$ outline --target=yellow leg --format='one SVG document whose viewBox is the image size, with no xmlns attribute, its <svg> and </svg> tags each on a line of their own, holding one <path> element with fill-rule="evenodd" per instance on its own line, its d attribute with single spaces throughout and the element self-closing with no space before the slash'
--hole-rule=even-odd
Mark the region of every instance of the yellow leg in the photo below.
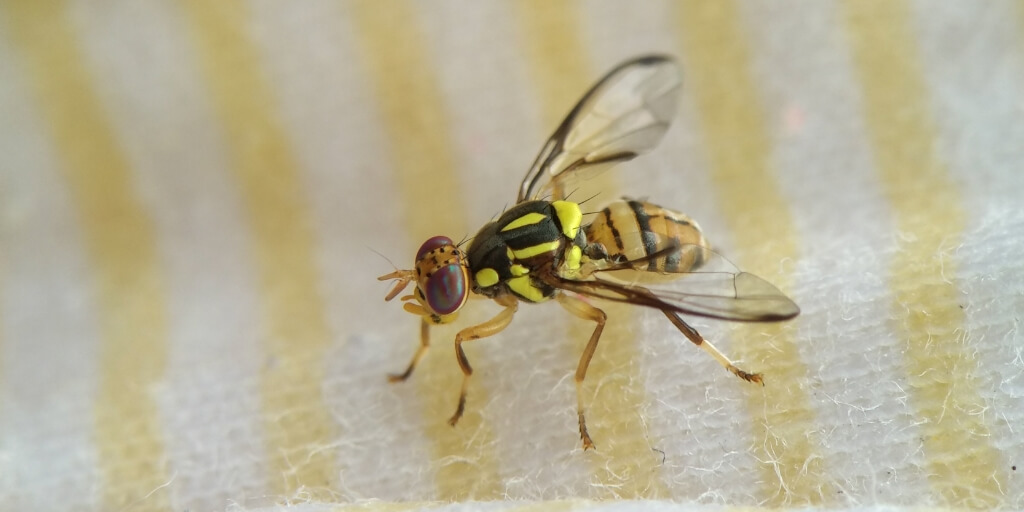
<svg viewBox="0 0 1024 512">
<path fill-rule="evenodd" d="M 578 418 L 580 434 L 584 450 L 595 447 L 587 431 L 584 413 L 582 387 L 588 367 L 595 352 L 607 318 L 605 312 L 575 297 L 560 293 L 555 297 L 558 301 L 567 311 L 581 319 L 593 321 L 597 324 L 585 349 L 580 359 L 575 377 L 578 406 Z"/>
<path fill-rule="evenodd" d="M 505 329 L 511 322 L 518 306 L 518 301 L 513 295 L 507 295 L 494 300 L 506 308 L 493 318 L 481 324 L 464 329 L 456 335 L 455 344 L 457 359 L 464 376 L 460 392 L 457 408 L 454 414 L 449 420 L 450 425 L 455 426 L 458 421 L 464 413 L 469 379 L 473 371 L 462 347 L 462 343 L 488 337 L 498 333 Z"/>
<path fill-rule="evenodd" d="M 761 374 L 755 374 L 749 373 L 738 368 L 723 354 L 718 350 L 708 341 L 701 336 L 697 331 L 687 324 L 674 312 L 667 310 L 662 311 L 676 327 L 689 339 L 695 344 L 703 349 L 719 362 L 725 368 L 735 375 L 747 381 L 758 383 L 764 385 Z"/>
<path fill-rule="evenodd" d="M 401 382 L 407 380 L 411 375 L 418 363 L 427 351 L 429 347 L 429 328 L 430 324 L 425 316 L 421 320 L 420 338 L 421 344 L 418 348 L 407 368 L 402 374 L 389 374 L 387 379 L 391 382 Z"/>
</svg>

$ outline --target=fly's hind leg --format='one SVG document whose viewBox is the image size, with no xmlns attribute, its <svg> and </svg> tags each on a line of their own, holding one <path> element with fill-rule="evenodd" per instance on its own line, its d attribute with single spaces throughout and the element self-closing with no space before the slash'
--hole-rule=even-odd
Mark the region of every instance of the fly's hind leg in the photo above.
<svg viewBox="0 0 1024 512">
<path fill-rule="evenodd" d="M 417 365 L 429 348 L 429 330 L 430 324 L 425 316 L 421 319 L 420 338 L 421 343 L 405 371 L 400 374 L 389 374 L 387 379 L 391 382 L 401 382 L 407 380 L 411 375 Z"/>
<path fill-rule="evenodd" d="M 732 361 L 723 354 L 708 341 L 701 336 L 697 331 L 682 320 L 675 312 L 668 310 L 661 310 L 669 319 L 688 339 L 708 353 L 725 368 L 735 375 L 747 381 L 757 383 L 764 385 L 761 374 L 749 373 L 736 367 Z"/>
<path fill-rule="evenodd" d="M 457 359 L 464 376 L 461 387 L 460 394 L 456 411 L 448 421 L 450 425 L 455 426 L 464 413 L 469 379 L 473 371 L 462 347 L 462 343 L 488 337 L 498 333 L 506 328 L 511 322 L 518 306 L 518 299 L 511 295 L 504 295 L 494 300 L 506 308 L 492 319 L 481 324 L 461 330 L 456 336 L 455 345 Z"/>
<path fill-rule="evenodd" d="M 597 324 L 585 349 L 581 356 L 575 376 L 578 406 L 578 420 L 580 434 L 584 450 L 595 447 L 587 431 L 584 413 L 582 386 L 588 367 L 595 352 L 607 318 L 605 312 L 589 304 L 578 298 L 560 293 L 555 297 L 558 301 L 567 311 L 581 319 L 593 321 Z"/>
</svg>

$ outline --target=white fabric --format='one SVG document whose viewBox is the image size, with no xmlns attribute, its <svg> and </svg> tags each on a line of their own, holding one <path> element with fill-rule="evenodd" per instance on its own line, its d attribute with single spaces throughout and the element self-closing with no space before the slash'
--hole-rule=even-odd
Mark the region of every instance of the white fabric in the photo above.
<svg viewBox="0 0 1024 512">
<path fill-rule="evenodd" d="M 770 145 L 771 176 L 788 208 L 799 245 L 796 260 L 779 261 L 741 240 L 726 214 L 749 207 L 722 197 L 697 101 L 675 2 L 567 4 L 587 75 L 564 78 L 585 85 L 623 59 L 648 51 L 678 55 L 685 77 L 679 113 L 660 147 L 610 173 L 619 187 L 583 204 L 588 212 L 621 195 L 643 197 L 693 215 L 722 253 L 789 276 L 781 286 L 804 310 L 790 326 L 803 376 L 789 381 L 759 360 L 742 360 L 742 367 L 765 373 L 766 393 L 802 392 L 812 419 L 806 422 L 812 458 L 772 474 L 772 458 L 760 455 L 773 434 L 758 427 L 775 409 L 751 410 L 759 390 L 733 377 L 681 336 L 659 312 L 612 308 L 608 336 L 634 345 L 603 344 L 585 386 L 596 453 L 579 450 L 573 372 L 591 326 L 569 318 L 557 304 L 522 305 L 507 332 L 465 346 L 473 367 L 467 418 L 451 432 L 444 423 L 454 410 L 459 376 L 451 344 L 457 330 L 497 313 L 497 305 L 471 300 L 458 325 L 435 328 L 427 363 L 405 384 L 389 384 L 384 375 L 403 370 L 418 343 L 418 320 L 382 298 L 390 288 L 374 279 L 396 267 L 408 269 L 419 241 L 407 225 L 411 217 L 448 216 L 464 219 L 466 233 L 438 224 L 436 233 L 462 239 L 514 201 L 519 180 L 550 130 L 545 95 L 526 8 L 513 2 L 447 1 L 383 5 L 380 9 L 410 13 L 428 75 L 398 78 L 429 82 L 443 122 L 416 129 L 442 132 L 460 195 L 402 203 L 430 183 L 403 181 L 401 149 L 422 141 L 395 138 L 369 58 L 373 58 L 355 3 L 284 3 L 255 0 L 227 10 L 247 41 L 271 96 L 270 111 L 294 160 L 305 225 L 310 234 L 316 301 L 329 334 L 323 349 L 276 357 L 267 348 L 268 292 L 262 281 L 254 208 L 232 152 L 237 139 L 256 146 L 267 142 L 229 131 L 205 68 L 193 7 L 169 2 L 72 2 L 58 11 L 71 29 L 78 59 L 130 176 L 129 192 L 151 225 L 156 267 L 165 287 L 164 360 L 153 383 L 122 382 L 152 400 L 160 451 L 140 447 L 139 461 L 160 467 L 163 482 L 135 495 L 120 510 L 322 511 L 355 508 L 371 510 L 726 510 L 749 506 L 806 506 L 813 510 L 893 510 L 971 506 L 1024 510 L 1024 338 L 1019 327 L 1024 295 L 1024 10 L 1019 2 L 905 4 L 935 139 L 930 142 L 955 190 L 962 221 L 941 254 L 951 271 L 932 278 L 950 284 L 964 313 L 955 335 L 935 337 L 965 354 L 977 372 L 956 386 L 972 386 L 983 407 L 963 411 L 955 397 L 940 405 L 986 426 L 963 447 L 993 452 L 992 484 L 972 500 L 952 501 L 938 482 L 922 413 L 892 279 L 897 253 L 916 233 L 901 231 L 894 203 L 921 193 L 914 186 L 887 196 L 841 2 L 735 3 L 754 85 Z M 111 510 L 108 496 L 135 483 L 105 481 L 110 462 L 97 446 L 97 416 L 105 370 L 101 277 L 61 143 L 55 137 L 27 50 L 12 9 L 0 9 L 0 510 Z M 692 324 L 729 355 L 744 343 L 775 344 L 775 337 L 726 323 L 696 318 Z M 267 396 L 289 396 L 293 388 L 267 389 L 267 375 L 284 368 L 324 376 L 290 406 L 271 410 Z M 329 431 L 309 446 L 295 446 L 273 428 L 303 414 L 321 414 Z M 287 485 L 324 452 L 330 461 L 328 480 Z M 809 476 L 821 488 L 818 496 L 793 498 L 788 475 Z M 447 437 L 472 446 L 467 452 L 444 453 Z M 294 448 L 284 470 L 274 462 L 279 447 Z M 279 175 L 257 177 L 271 191 Z"/>
</svg>

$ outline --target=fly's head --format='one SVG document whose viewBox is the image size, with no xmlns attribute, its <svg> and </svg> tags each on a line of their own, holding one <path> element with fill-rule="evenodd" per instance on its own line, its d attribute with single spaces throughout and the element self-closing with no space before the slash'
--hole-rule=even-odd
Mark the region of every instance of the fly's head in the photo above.
<svg viewBox="0 0 1024 512">
<path fill-rule="evenodd" d="M 457 318 L 458 312 L 468 298 L 470 285 L 466 256 L 450 238 L 442 236 L 435 236 L 423 243 L 417 253 L 413 270 L 398 270 L 378 278 L 378 280 L 397 280 L 396 284 L 386 297 L 386 301 L 392 300 L 406 289 L 409 284 L 415 282 L 416 286 L 413 294 L 402 296 L 403 307 L 406 311 L 424 317 L 434 324 L 449 323 Z"/>
</svg>

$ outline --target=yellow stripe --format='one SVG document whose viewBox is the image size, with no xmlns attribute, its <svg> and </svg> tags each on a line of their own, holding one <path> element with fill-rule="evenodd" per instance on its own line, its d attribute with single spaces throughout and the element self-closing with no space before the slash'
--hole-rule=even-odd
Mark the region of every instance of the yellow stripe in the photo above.
<svg viewBox="0 0 1024 512">
<path fill-rule="evenodd" d="M 581 500 L 550 500 L 548 501 L 529 502 L 518 506 L 502 509 L 506 512 L 569 512 L 575 510 L 582 510 L 596 508 L 593 502 Z"/>
<path fill-rule="evenodd" d="M 682 2 L 678 16 L 689 86 L 697 104 L 713 180 L 723 212 L 742 256 L 741 268 L 756 272 L 786 291 L 793 281 L 789 273 L 778 271 L 780 262 L 798 258 L 798 240 L 789 210 L 774 181 L 769 140 L 750 69 L 748 46 L 734 0 L 714 2 Z M 733 352 L 744 361 L 744 368 L 765 373 L 766 387 L 749 386 L 737 380 L 729 385 L 747 386 L 747 407 L 752 417 L 755 457 L 762 462 L 760 498 L 773 507 L 785 504 L 817 505 L 829 500 L 831 484 L 819 448 L 819 441 L 806 434 L 817 430 L 812 404 L 800 384 L 808 374 L 794 343 L 795 323 L 737 326 Z"/>
<path fill-rule="evenodd" d="M 6 379 L 4 372 L 4 355 L 6 351 L 4 344 L 3 302 L 5 297 L 4 288 L 4 280 L 8 265 L 7 253 L 6 250 L 0 253 L 0 397 L 5 396 L 4 387 Z M 0 416 L 4 415 L 3 404 L 3 398 L 0 398 Z"/>
<path fill-rule="evenodd" d="M 585 385 L 588 427 L 598 449 L 587 456 L 596 486 L 604 489 L 605 496 L 630 499 L 670 497 L 660 469 L 661 459 L 651 449 L 643 419 L 643 409 L 648 400 L 642 379 L 631 363 L 639 351 L 635 308 L 603 302 L 600 306 L 610 318 L 590 367 Z M 513 3 L 517 19 L 522 28 L 528 62 L 543 105 L 544 130 L 553 130 L 581 96 L 606 70 L 595 70 L 587 63 L 589 53 L 583 44 L 578 18 L 584 7 L 578 3 L 532 0 Z M 605 173 L 585 183 L 575 195 L 588 198 L 596 191 L 604 192 L 600 199 L 607 201 L 618 189 L 613 173 Z M 566 349 L 566 359 L 575 364 L 593 329 L 592 323 L 572 322 L 569 337 L 575 342 Z M 597 388 L 598 380 L 608 383 Z"/>
<path fill-rule="evenodd" d="M 515 13 L 524 35 L 520 39 L 524 44 L 529 65 L 534 69 L 534 81 L 539 90 L 538 96 L 544 107 L 542 119 L 545 136 L 553 130 L 597 78 L 588 62 L 589 53 L 581 41 L 581 29 L 578 21 L 581 5 L 575 2 L 550 2 L 542 0 L 528 0 L 514 3 Z"/>
<path fill-rule="evenodd" d="M 54 2 L 8 2 L 11 35 L 22 56 L 40 108 L 49 125 L 84 233 L 91 263 L 97 274 L 101 330 L 100 382 L 97 393 L 95 435 L 101 481 L 102 509 L 165 510 L 171 508 L 167 488 L 166 456 L 157 407 L 152 398 L 152 387 L 161 379 L 165 366 L 168 334 L 164 288 L 157 254 L 156 237 L 148 215 L 133 192 L 131 170 L 120 149 L 97 96 L 62 4 Z"/>
<path fill-rule="evenodd" d="M 559 246 L 561 242 L 557 240 L 556 241 L 539 244 L 522 249 L 512 251 L 513 255 L 516 259 L 527 259 L 538 255 L 556 250 Z"/>
<path fill-rule="evenodd" d="M 8 265 L 7 254 L 6 250 L 0 253 L 0 417 L 4 417 L 5 412 L 4 407 L 6 394 L 5 387 L 7 377 L 4 373 L 4 355 L 9 350 L 5 346 L 4 327 L 3 320 L 5 291 L 4 288 L 4 280 Z"/>
<path fill-rule="evenodd" d="M 440 508 L 441 505 L 431 502 L 385 502 L 376 501 L 365 503 L 339 504 L 330 509 L 335 512 L 395 512 L 418 511 L 430 510 L 432 508 Z"/>
<path fill-rule="evenodd" d="M 313 235 L 300 179 L 300 171 L 284 128 L 275 115 L 273 95 L 260 68 L 259 56 L 246 36 L 248 15 L 243 4 L 234 0 L 211 2 L 192 0 L 185 4 L 196 49 L 212 99 L 226 130 L 234 177 L 240 186 L 253 231 L 253 238 L 262 288 L 267 355 L 276 363 L 265 370 L 262 382 L 262 397 L 272 489 L 289 497 L 299 491 L 315 500 L 330 498 L 337 475 L 332 444 L 336 441 L 335 427 L 322 396 L 323 356 L 330 339 L 322 299 L 317 290 Z"/>
<path fill-rule="evenodd" d="M 967 220 L 956 187 L 933 148 L 937 132 L 927 104 L 928 92 L 921 70 L 907 4 L 888 1 L 846 2 L 846 20 L 854 59 L 862 85 L 867 124 L 874 150 L 875 164 L 895 216 L 897 232 L 913 235 L 899 237 L 900 244 L 891 265 L 891 285 L 895 298 L 891 314 L 894 327 L 907 338 L 907 370 L 913 401 L 921 418 L 930 482 L 949 506 L 993 509 L 1000 504 L 1007 481 L 1006 467 L 989 437 L 990 429 L 981 413 L 988 406 L 979 393 L 976 380 L 977 368 L 970 346 L 964 342 L 964 314 L 960 307 L 961 293 L 949 279 L 957 274 L 952 250 L 959 244 Z"/>
<path fill-rule="evenodd" d="M 1017 4 L 1016 12 L 1018 16 L 1018 22 L 1017 24 L 1018 32 L 1024 32 L 1024 0 L 1018 0 Z M 1017 41 L 1020 41 L 1020 35 L 1018 35 Z"/>
<path fill-rule="evenodd" d="M 534 212 L 522 216 L 514 220 L 501 229 L 501 232 L 509 231 L 524 226 L 536 224 L 548 217 L 540 213 Z"/>
<path fill-rule="evenodd" d="M 454 143 L 448 138 L 450 125 L 442 108 L 443 100 L 425 40 L 418 27 L 410 3 L 399 1 L 362 0 L 347 4 L 361 49 L 362 59 L 390 137 L 394 168 L 401 197 L 400 205 L 405 229 L 420 241 L 445 230 L 458 236 L 469 231 L 460 205 L 464 191 L 459 187 L 455 172 Z M 478 381 L 471 381 L 466 413 L 454 429 L 445 420 L 454 410 L 462 375 L 447 349 L 423 360 L 411 385 L 417 386 L 428 436 L 433 440 L 439 500 L 498 499 L 504 495 L 498 470 L 493 431 L 481 413 L 482 405 L 488 402 L 484 386 Z M 410 351 L 419 340 L 409 339 Z M 436 198 L 452 198 L 439 205 Z"/>
<path fill-rule="evenodd" d="M 445 504 L 433 502 L 372 502 L 370 503 L 343 504 L 332 507 L 331 510 L 335 512 L 401 512 L 411 510 L 442 510 L 449 508 Z M 505 512 L 568 512 L 574 510 L 581 510 L 593 507 L 594 502 L 581 500 L 553 500 L 547 501 L 526 502 L 522 505 L 501 508 Z"/>
</svg>

